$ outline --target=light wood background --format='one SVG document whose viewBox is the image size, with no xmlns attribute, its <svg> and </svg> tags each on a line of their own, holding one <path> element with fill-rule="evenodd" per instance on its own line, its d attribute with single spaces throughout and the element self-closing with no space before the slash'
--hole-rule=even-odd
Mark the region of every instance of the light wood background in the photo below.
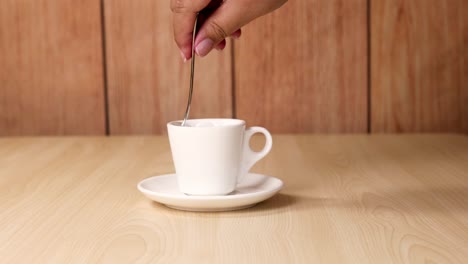
<svg viewBox="0 0 468 264">
<path fill-rule="evenodd" d="M 313 132 L 319 133 L 368 132 L 468 132 L 468 50 L 468 2 L 462 0 L 298 0 L 288 2 L 284 7 L 245 26 L 241 39 L 229 43 L 224 52 L 214 52 L 206 58 L 197 59 L 195 90 L 191 117 L 235 117 L 247 120 L 249 125 L 262 125 L 276 133 Z M 183 64 L 172 38 L 171 14 L 168 1 L 144 0 L 88 0 L 84 1 L 56 0 L 6 0 L 0 2 L 0 135 L 141 134 L 165 133 L 165 122 L 183 117 L 187 98 L 190 64 Z"/>
<path fill-rule="evenodd" d="M 166 122 L 181 119 L 184 115 L 189 87 L 190 62 L 183 63 L 177 47 L 172 39 L 172 15 L 170 9 L 170 1 L 140 0 L 105 0 L 105 17 L 109 105 L 110 134 L 159 133 L 166 131 Z M 231 57 L 229 51 L 224 53 L 215 52 L 206 58 L 196 60 L 196 76 L 191 114 L 191 118 L 202 117 L 232 117 L 232 96 Z"/>
<path fill-rule="evenodd" d="M 235 84 L 237 117 L 248 121 L 248 123 L 262 125 L 275 132 L 367 132 L 367 9 L 366 0 L 309 0 L 305 1 L 292 1 L 273 14 L 257 20 L 245 27 L 242 39 L 235 43 Z"/>
<path fill-rule="evenodd" d="M 397 0 L 379 0 L 372 2 L 371 16 L 372 66 L 371 76 L 372 132 L 410 132 L 430 131 L 439 132 L 468 131 L 468 0 L 411 0 L 405 1 Z"/>
<path fill-rule="evenodd" d="M 105 110 L 104 85 L 100 5 L 99 1 L 91 0 L 78 1 L 68 0 L 1 0 L 0 5 L 0 136 L 7 135 L 95 134 L 105 134 Z"/>
</svg>

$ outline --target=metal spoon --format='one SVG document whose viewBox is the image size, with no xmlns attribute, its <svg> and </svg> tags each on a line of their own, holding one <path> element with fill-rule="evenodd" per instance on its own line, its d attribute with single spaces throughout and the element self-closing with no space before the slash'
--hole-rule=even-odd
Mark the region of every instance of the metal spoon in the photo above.
<svg viewBox="0 0 468 264">
<path fill-rule="evenodd" d="M 181 125 L 184 126 L 189 116 L 191 105 L 193 90 L 194 71 L 195 63 L 195 40 L 196 32 L 197 28 L 198 14 L 197 15 L 194 24 L 192 40 L 192 50 L 191 65 L 190 84 L 189 94 L 186 111 L 185 112 L 184 119 Z"/>
</svg>

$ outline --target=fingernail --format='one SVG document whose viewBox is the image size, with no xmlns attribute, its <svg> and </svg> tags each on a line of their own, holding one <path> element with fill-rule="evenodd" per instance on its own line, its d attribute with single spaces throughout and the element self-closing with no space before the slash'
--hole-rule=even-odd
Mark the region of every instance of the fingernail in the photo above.
<svg viewBox="0 0 468 264">
<path fill-rule="evenodd" d="M 196 49 L 195 49 L 197 54 L 202 57 L 208 54 L 212 49 L 214 44 L 212 40 L 208 38 L 200 42 L 196 47 Z"/>
<path fill-rule="evenodd" d="M 184 63 L 188 60 L 186 59 L 185 56 L 181 50 L 180 53 Z"/>
</svg>

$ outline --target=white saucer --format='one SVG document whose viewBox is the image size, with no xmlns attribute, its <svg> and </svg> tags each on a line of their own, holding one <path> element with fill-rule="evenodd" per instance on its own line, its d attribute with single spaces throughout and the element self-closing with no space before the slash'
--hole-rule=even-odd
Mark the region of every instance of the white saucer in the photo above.
<svg viewBox="0 0 468 264">
<path fill-rule="evenodd" d="M 233 193 L 223 196 L 192 196 L 184 194 L 179 191 L 175 174 L 170 174 L 152 177 L 142 180 L 137 187 L 142 193 L 150 199 L 175 209 L 190 211 L 226 211 L 242 209 L 250 207 L 273 196 L 282 188 L 283 184 L 281 180 L 274 177 L 253 173 L 248 173 Z"/>
</svg>

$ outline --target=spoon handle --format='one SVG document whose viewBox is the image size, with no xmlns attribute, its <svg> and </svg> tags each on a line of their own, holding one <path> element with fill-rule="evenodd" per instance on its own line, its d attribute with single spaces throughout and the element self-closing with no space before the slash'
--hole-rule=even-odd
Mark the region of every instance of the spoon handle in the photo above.
<svg viewBox="0 0 468 264">
<path fill-rule="evenodd" d="M 189 116 L 191 105 L 193 90 L 194 71 L 195 69 L 195 40 L 196 32 L 197 28 L 198 14 L 197 15 L 194 24 L 192 39 L 192 49 L 191 66 L 190 83 L 189 94 L 186 111 L 185 112 L 184 119 L 181 126 L 185 126 L 185 124 Z"/>
</svg>

